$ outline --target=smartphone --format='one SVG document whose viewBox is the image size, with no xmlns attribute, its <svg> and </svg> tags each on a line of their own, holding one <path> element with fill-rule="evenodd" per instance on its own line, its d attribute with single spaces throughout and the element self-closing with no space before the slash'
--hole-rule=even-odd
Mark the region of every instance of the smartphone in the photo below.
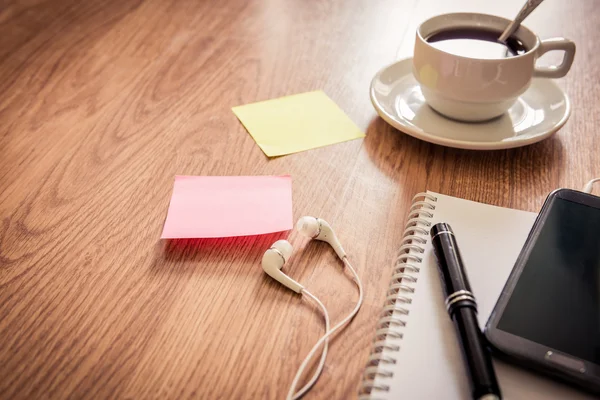
<svg viewBox="0 0 600 400">
<path fill-rule="evenodd" d="M 485 335 L 495 354 L 506 360 L 558 378 L 600 395 L 600 197 L 568 189 L 558 189 L 548 196 L 485 327 Z"/>
</svg>

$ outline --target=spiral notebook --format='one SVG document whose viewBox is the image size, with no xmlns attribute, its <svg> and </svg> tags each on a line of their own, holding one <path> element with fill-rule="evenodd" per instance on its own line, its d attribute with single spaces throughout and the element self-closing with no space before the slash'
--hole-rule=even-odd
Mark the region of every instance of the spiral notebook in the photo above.
<svg viewBox="0 0 600 400">
<path fill-rule="evenodd" d="M 536 217 L 534 213 L 492 206 L 434 193 L 419 193 L 413 200 L 380 320 L 377 325 L 372 348 L 364 374 L 359 400 L 390 399 L 431 399 L 460 400 L 470 398 L 470 391 L 453 325 L 446 311 L 436 263 L 429 238 L 428 227 L 439 222 L 448 222 L 455 232 L 478 305 L 480 326 L 484 326 L 509 275 Z M 517 367 L 494 360 L 496 370 L 504 399 L 592 399 L 592 396 L 566 385 Z"/>
</svg>

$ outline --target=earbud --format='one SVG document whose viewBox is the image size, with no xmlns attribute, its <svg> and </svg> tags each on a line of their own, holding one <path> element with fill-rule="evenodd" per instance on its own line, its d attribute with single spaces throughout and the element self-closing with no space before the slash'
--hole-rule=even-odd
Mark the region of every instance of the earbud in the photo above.
<svg viewBox="0 0 600 400">
<path fill-rule="evenodd" d="M 324 241 L 330 244 L 335 251 L 339 258 L 343 260 L 346 254 L 330 225 L 325 220 L 309 216 L 304 216 L 297 221 L 296 229 L 303 235 L 313 239 Z"/>
<path fill-rule="evenodd" d="M 290 289 L 300 294 L 304 287 L 281 271 L 281 270 L 284 265 L 292 254 L 293 249 L 290 243 L 285 240 L 277 240 L 264 254 L 262 260 L 262 266 L 264 271 L 271 277 Z"/>
</svg>

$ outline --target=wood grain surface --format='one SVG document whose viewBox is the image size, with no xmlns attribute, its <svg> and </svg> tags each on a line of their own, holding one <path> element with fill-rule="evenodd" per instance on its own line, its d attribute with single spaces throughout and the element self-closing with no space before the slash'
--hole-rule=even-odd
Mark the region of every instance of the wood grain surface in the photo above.
<svg viewBox="0 0 600 400">
<path fill-rule="evenodd" d="M 513 17 L 523 2 L 360 0 L 169 1 L 109 0 L 25 0 L 0 3 L 0 399 L 72 398 L 183 399 L 283 399 L 299 364 L 324 329 L 317 307 L 264 275 L 260 266 L 260 257 L 274 240 L 287 236 L 297 249 L 286 271 L 324 301 L 335 322 L 351 310 L 357 298 L 356 289 L 327 244 L 309 242 L 294 232 L 232 239 L 161 241 L 160 237 L 175 174 L 206 175 L 292 174 L 295 217 L 315 215 L 330 221 L 365 283 L 365 305 L 345 333 L 334 340 L 322 378 L 306 399 L 344 399 L 355 398 L 411 197 L 425 188 L 486 203 L 535 211 L 549 192 L 558 187 L 580 188 L 589 178 L 600 175 L 600 4 L 595 0 L 545 2 L 526 22 L 543 37 L 566 36 L 578 44 L 573 70 L 558 83 L 573 100 L 573 116 L 556 136 L 536 145 L 508 151 L 478 152 L 450 149 L 421 142 L 391 128 L 378 118 L 367 96 L 371 77 L 383 66 L 410 55 L 415 27 L 426 18 L 442 12 L 473 10 Z M 367 134 L 367 138 L 268 160 L 230 111 L 231 106 L 322 88 Z"/>
</svg>

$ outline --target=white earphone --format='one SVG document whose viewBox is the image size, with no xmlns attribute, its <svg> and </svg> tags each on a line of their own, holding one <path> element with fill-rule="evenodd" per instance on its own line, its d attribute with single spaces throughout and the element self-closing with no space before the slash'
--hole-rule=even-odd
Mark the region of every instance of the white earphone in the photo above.
<svg viewBox="0 0 600 400">
<path fill-rule="evenodd" d="M 302 293 L 303 286 L 289 277 L 281 271 L 282 268 L 287 262 L 292 253 L 293 249 L 290 243 L 286 240 L 277 240 L 264 254 L 262 260 L 262 266 L 264 271 L 271 277 L 290 289 L 298 293 Z"/>
<path fill-rule="evenodd" d="M 305 216 L 298 221 L 296 228 L 302 234 L 310 238 L 327 242 L 350 271 L 359 291 L 359 299 L 351 313 L 330 330 L 329 327 L 329 314 L 320 300 L 305 289 L 302 285 L 285 274 L 281 270 L 292 254 L 293 248 L 287 240 L 278 240 L 264 254 L 262 260 L 263 270 L 274 279 L 295 292 L 306 295 L 318 304 L 324 313 L 326 332 L 313 347 L 299 368 L 288 392 L 287 399 L 292 400 L 298 399 L 308 392 L 317 380 L 323 369 L 328 347 L 328 338 L 347 324 L 356 314 L 362 305 L 363 297 L 363 291 L 360 279 L 351 265 L 344 250 L 330 225 L 322 219 Z M 322 355 L 318 366 L 310 381 L 295 394 L 296 387 L 307 365 L 321 345 L 323 345 Z"/>
<path fill-rule="evenodd" d="M 293 251 L 291 244 L 286 240 L 278 240 L 264 254 L 262 260 L 262 267 L 267 274 L 285 286 L 298 293 L 301 293 L 304 287 L 281 271 L 283 265 L 287 262 Z M 346 254 L 330 225 L 324 220 L 312 217 L 304 216 L 298 221 L 296 227 L 299 232 L 305 236 L 314 239 L 324 241 L 330 244 L 342 262 Z"/>
</svg>

